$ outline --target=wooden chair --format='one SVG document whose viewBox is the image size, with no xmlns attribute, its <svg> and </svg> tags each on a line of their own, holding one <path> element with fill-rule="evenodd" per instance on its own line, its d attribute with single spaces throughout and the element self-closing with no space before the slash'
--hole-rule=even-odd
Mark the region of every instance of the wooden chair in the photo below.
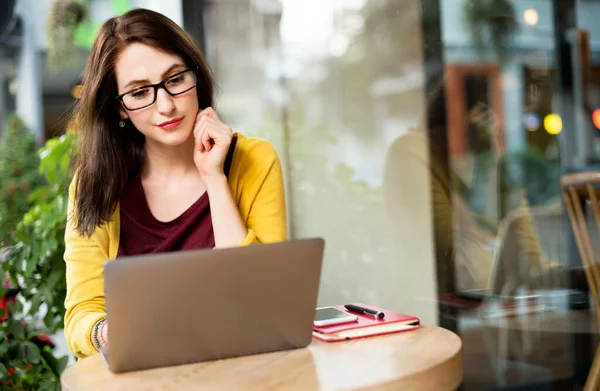
<svg viewBox="0 0 600 391">
<path fill-rule="evenodd" d="M 592 209 L 597 231 L 600 235 L 600 172 L 581 173 L 567 174 L 561 178 L 561 186 L 565 204 L 576 242 L 578 250 L 584 266 L 586 277 L 596 310 L 597 319 L 600 325 L 600 299 L 598 295 L 600 291 L 600 273 L 598 261 L 599 257 L 595 253 L 592 239 L 590 233 L 590 224 L 585 212 L 585 205 L 589 205 Z M 597 349 L 585 386 L 584 391 L 598 391 L 600 386 L 600 349 Z M 600 243 L 600 238 L 597 243 Z"/>
</svg>

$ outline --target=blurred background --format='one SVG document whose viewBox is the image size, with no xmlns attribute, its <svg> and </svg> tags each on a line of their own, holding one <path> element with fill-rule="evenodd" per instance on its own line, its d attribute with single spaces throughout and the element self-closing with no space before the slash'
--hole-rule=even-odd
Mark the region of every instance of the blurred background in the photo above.
<svg viewBox="0 0 600 391">
<path fill-rule="evenodd" d="M 463 340 L 464 390 L 581 390 L 590 374 L 600 332 L 590 285 L 561 189 L 561 176 L 600 170 L 600 43 L 600 0 L 1 0 L 0 13 L 0 261 L 7 278 L 0 299 L 0 386 L 56 385 L 61 370 L 72 361 L 61 334 L 65 283 L 62 257 L 69 156 L 78 133 L 68 122 L 68 112 L 79 95 L 81 76 L 96 30 L 108 18 L 138 7 L 156 10 L 171 18 L 193 36 L 214 71 L 217 85 L 216 111 L 235 131 L 268 139 L 278 151 L 284 167 L 290 238 L 322 236 L 327 244 L 318 305 L 331 305 L 355 301 L 373 304 L 418 316 L 423 323 L 440 325 L 459 334 Z M 1 340 L 8 332 L 23 337 L 16 344 Z M 583 202 L 586 221 L 592 225 L 595 218 Z M 592 248 L 597 249 L 597 230 L 592 226 Z"/>
</svg>

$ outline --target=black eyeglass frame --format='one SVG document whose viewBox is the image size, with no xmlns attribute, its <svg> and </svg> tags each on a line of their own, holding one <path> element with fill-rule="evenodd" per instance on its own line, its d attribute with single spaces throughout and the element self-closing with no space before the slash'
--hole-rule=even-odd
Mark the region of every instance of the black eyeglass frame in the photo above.
<svg viewBox="0 0 600 391">
<path fill-rule="evenodd" d="M 171 96 L 176 96 L 182 94 L 191 90 L 197 86 L 198 81 L 196 71 L 194 68 L 188 68 L 188 69 L 178 72 L 164 79 L 160 82 L 156 84 L 151 84 L 138 87 L 128 91 L 115 97 L 115 99 L 119 100 L 128 111 L 134 111 L 142 109 L 153 105 L 156 101 L 158 88 L 161 88 L 167 92 Z M 141 89 L 150 88 L 151 86 L 153 89 L 154 97 L 152 102 L 144 106 L 138 108 L 132 109 L 128 108 L 123 99 L 124 96 L 131 93 Z M 171 93 L 168 89 L 165 84 L 168 81 L 173 78 L 189 71 L 193 71 L 192 72 L 196 78 L 194 85 L 188 89 L 184 91 L 176 93 Z"/>
</svg>

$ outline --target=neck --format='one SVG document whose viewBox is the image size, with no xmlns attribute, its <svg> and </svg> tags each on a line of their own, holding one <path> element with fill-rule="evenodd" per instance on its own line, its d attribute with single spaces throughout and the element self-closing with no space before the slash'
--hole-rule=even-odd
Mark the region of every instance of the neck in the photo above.
<svg viewBox="0 0 600 391">
<path fill-rule="evenodd" d="M 190 137 L 186 142 L 176 146 L 167 146 L 153 142 L 150 140 L 146 140 L 145 147 L 146 156 L 143 174 L 144 177 L 152 176 L 154 178 L 160 178 L 164 179 L 171 178 L 180 178 L 191 172 L 198 172 L 193 159 L 194 138 Z"/>
</svg>

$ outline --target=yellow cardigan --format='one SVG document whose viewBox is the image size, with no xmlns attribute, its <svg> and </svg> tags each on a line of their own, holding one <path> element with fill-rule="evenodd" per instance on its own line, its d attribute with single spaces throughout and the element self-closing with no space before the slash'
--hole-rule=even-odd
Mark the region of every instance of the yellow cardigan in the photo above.
<svg viewBox="0 0 600 391">
<path fill-rule="evenodd" d="M 65 253 L 67 289 L 65 304 L 66 310 L 64 331 L 70 349 L 76 357 L 82 358 L 97 353 L 91 339 L 92 328 L 97 321 L 106 316 L 105 309 L 103 267 L 104 261 L 116 259 L 119 243 L 119 205 L 116 209 L 109 222 L 97 228 L 90 238 L 81 236 L 73 227 L 71 215 L 67 220 L 65 239 L 66 248 Z M 267 141 L 257 138 L 252 138 L 237 134 L 238 139 L 235 149 L 229 174 L 229 183 L 233 198 L 248 229 L 248 234 L 239 246 L 257 243 L 284 241 L 287 237 L 284 191 L 281 165 L 275 149 Z M 69 215 L 73 211 L 74 180 L 69 189 Z"/>
</svg>

